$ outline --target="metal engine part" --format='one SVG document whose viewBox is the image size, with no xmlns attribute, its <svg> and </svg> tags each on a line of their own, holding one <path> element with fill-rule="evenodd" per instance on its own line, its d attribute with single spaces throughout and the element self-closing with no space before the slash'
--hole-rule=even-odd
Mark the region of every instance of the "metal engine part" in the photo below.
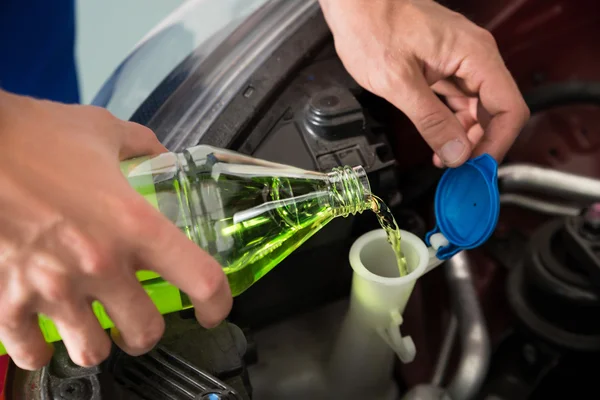
<svg viewBox="0 0 600 400">
<path fill-rule="evenodd" d="M 216 400 L 250 400 L 251 390 L 243 358 L 247 351 L 248 346 L 244 335 L 238 327 L 227 322 L 211 330 L 202 329 L 193 318 L 185 319 L 174 313 L 167 316 L 167 330 L 163 339 L 154 350 L 141 357 L 130 357 L 116 348 L 108 361 L 98 367 L 90 368 L 78 367 L 72 363 L 64 346 L 61 342 L 55 344 L 55 354 L 50 364 L 37 372 L 15 370 L 7 390 L 6 400 Z"/>
<path fill-rule="evenodd" d="M 183 358 L 169 351 L 161 346 L 151 352 L 140 357 L 127 357 L 122 362 L 117 362 L 112 374 L 123 387 L 145 399 L 151 400 L 164 398 L 169 399 L 212 400 L 239 400 L 243 399 L 234 389 L 206 372 L 198 368 Z"/>
<path fill-rule="evenodd" d="M 449 260 L 446 266 L 446 274 L 453 304 L 454 315 L 456 315 L 461 351 L 460 360 L 454 376 L 447 389 L 449 395 L 454 399 L 460 399 L 467 400 L 474 399 L 483 384 L 490 362 L 491 353 L 489 336 L 485 320 L 482 313 L 473 283 L 469 258 L 467 252 L 461 252 Z"/>
<path fill-rule="evenodd" d="M 588 253 L 584 250 L 595 245 L 597 241 L 584 238 L 584 216 L 552 221 L 541 227 L 531 239 L 525 262 L 513 269 L 510 274 L 508 284 L 508 298 L 516 315 L 524 326 L 538 337 L 560 348 L 579 351 L 600 351 L 600 325 L 596 316 L 600 313 L 600 292 L 595 271 L 600 268 L 600 261 L 592 259 L 582 260 Z"/>
<path fill-rule="evenodd" d="M 541 226 L 530 239 L 523 262 L 514 265 L 510 271 L 507 283 L 507 297 L 518 323 L 495 348 L 492 365 L 488 379 L 482 393 L 498 399 L 542 399 L 551 397 L 594 398 L 599 395 L 590 365 L 594 364 L 600 354 L 600 326 L 597 316 L 600 311 L 600 286 L 597 281 L 600 264 L 595 251 L 600 241 L 598 234 L 598 207 L 595 205 L 579 216 L 558 218 Z"/>
</svg>

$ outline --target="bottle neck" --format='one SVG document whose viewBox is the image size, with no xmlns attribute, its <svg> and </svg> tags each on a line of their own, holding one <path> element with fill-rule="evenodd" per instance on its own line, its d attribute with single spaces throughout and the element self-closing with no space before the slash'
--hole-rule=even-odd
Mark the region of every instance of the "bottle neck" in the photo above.
<svg viewBox="0 0 600 400">
<path fill-rule="evenodd" d="M 327 174 L 329 188 L 329 200 L 332 211 L 336 217 L 341 216 L 345 217 L 351 214 L 354 215 L 372 208 L 371 187 L 366 172 L 362 166 L 348 167 L 335 168 Z"/>
</svg>

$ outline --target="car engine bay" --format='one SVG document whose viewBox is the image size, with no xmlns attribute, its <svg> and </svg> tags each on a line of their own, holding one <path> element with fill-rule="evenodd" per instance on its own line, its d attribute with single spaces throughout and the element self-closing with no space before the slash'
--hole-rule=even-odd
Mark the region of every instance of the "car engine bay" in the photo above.
<svg viewBox="0 0 600 400">
<path fill-rule="evenodd" d="M 594 319 L 600 312 L 600 132 L 600 44 L 600 5 L 594 0 L 530 0 L 492 1 L 454 0 L 445 3 L 491 31 L 533 115 L 498 171 L 502 206 L 497 229 L 485 245 L 450 260 L 418 280 L 403 316 L 402 331 L 413 339 L 417 355 L 411 363 L 394 362 L 392 378 L 400 399 L 541 399 L 562 396 L 593 399 L 600 395 L 592 367 L 600 356 L 600 324 Z M 379 227 L 375 216 L 365 214 L 333 221 L 236 300 L 228 320 L 211 331 L 199 326 L 191 310 L 165 316 L 167 329 L 158 347 L 144 357 L 129 357 L 116 348 L 104 365 L 84 369 L 73 364 L 59 343 L 51 365 L 32 373 L 9 368 L 5 399 L 57 400 L 308 399 L 312 388 L 324 384 L 326 364 L 348 304 L 352 273 L 348 260 L 349 247 L 360 235 Z M 392 210 L 401 228 L 422 238 L 433 225 L 433 202 L 436 185 L 443 171 L 432 165 L 432 152 L 406 117 L 387 102 L 362 89 L 344 70 L 321 12 L 314 12 L 267 57 L 199 136 L 199 115 L 193 112 L 199 91 L 206 90 L 204 71 L 194 68 L 193 54 L 181 63 L 152 93 L 129 119 L 150 127 L 170 150 L 200 143 L 233 149 L 256 157 L 322 172 L 340 165 L 363 165 L 374 190 Z M 247 28 L 243 23 L 231 36 L 244 37 Z M 368 364 L 355 366 L 368 381 Z M 332 391 L 325 398 L 345 399 L 340 393 Z M 354 375 L 346 384 L 361 386 Z"/>
</svg>

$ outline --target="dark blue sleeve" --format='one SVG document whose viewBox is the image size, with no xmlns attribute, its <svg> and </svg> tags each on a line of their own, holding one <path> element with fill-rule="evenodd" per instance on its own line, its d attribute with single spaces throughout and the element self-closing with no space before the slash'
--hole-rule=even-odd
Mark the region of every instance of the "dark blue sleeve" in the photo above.
<svg viewBox="0 0 600 400">
<path fill-rule="evenodd" d="M 75 58 L 75 0 L 0 0 L 0 88 L 14 93 L 69 103 L 79 103 L 79 94 Z"/>
</svg>

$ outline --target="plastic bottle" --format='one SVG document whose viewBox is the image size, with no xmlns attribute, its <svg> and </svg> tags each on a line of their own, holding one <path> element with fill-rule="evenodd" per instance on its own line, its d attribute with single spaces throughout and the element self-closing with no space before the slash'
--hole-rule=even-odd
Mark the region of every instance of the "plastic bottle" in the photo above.
<svg viewBox="0 0 600 400">
<path fill-rule="evenodd" d="M 210 254 L 222 265 L 229 282 L 233 296 L 241 294 L 314 234 L 334 218 L 360 213 L 372 207 L 370 185 L 365 171 L 361 166 L 338 168 L 326 173 L 310 171 L 257 159 L 234 152 L 200 144 L 179 153 L 165 153 L 157 156 L 136 158 L 121 163 L 122 172 L 137 191 L 199 246 Z M 139 271 L 137 276 L 162 315 L 192 307 L 186 295 L 151 271 Z M 40 315 L 40 326 L 47 342 L 62 340 L 52 322 Z M 109 328 L 114 325 L 98 302 L 92 307 L 103 328 Z M 0 354 L 6 353 L 0 343 Z"/>
<path fill-rule="evenodd" d="M 141 158 L 123 162 L 122 169 L 132 186 L 175 224 L 195 243 L 209 253 L 222 265 L 227 276 L 234 296 L 239 295 L 321 228 L 335 217 L 359 213 L 371 208 L 371 193 L 366 173 L 362 167 L 334 169 L 328 173 L 315 172 L 257 159 L 227 150 L 202 145 L 188 149 L 181 153 L 167 153 L 151 158 Z M 154 273 L 142 272 L 139 277 L 143 280 L 156 277 Z"/>
</svg>

